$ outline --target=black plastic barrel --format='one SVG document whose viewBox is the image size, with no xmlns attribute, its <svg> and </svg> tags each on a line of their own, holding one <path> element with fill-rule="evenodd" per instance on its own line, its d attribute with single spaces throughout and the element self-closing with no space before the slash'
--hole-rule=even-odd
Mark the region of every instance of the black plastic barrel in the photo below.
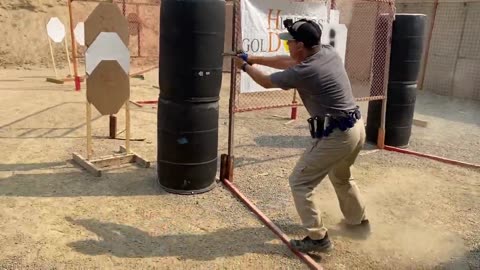
<svg viewBox="0 0 480 270">
<path fill-rule="evenodd" d="M 417 82 L 423 50 L 424 32 L 426 20 L 426 16 L 422 14 L 396 14 L 393 25 L 389 75 L 385 127 L 385 144 L 398 147 L 407 147 L 410 139 L 416 100 Z M 369 103 L 367 123 L 367 140 L 376 142 L 381 119 L 381 113 L 382 101 L 373 101 Z"/>
<path fill-rule="evenodd" d="M 393 24 L 391 56 L 389 82 L 391 83 L 416 84 L 417 82 L 423 52 L 424 34 L 426 19 L 426 15 L 420 14 L 397 14 Z"/>
<path fill-rule="evenodd" d="M 177 100 L 204 101 L 218 101 L 222 78 L 225 25 L 225 1 L 221 0 L 162 0 L 160 22 L 161 27 L 160 36 L 160 72 L 159 76 L 161 93 L 163 98 Z"/>
<path fill-rule="evenodd" d="M 222 80 L 222 76 L 225 23 L 225 0 L 163 0 L 161 7 L 160 40 L 159 78 L 160 92 L 158 106 L 158 147 L 157 151 L 158 179 L 161 187 L 168 192 L 179 194 L 196 194 L 206 192 L 215 187 L 215 179 L 218 161 L 218 137 L 219 97 Z"/>
<path fill-rule="evenodd" d="M 210 190 L 213 186 L 217 168 L 218 128 L 219 106 L 218 102 L 206 103 L 177 103 L 177 102 L 159 99 L 158 110 L 158 152 L 157 156 L 158 164 L 158 175 L 161 187 L 170 192 L 183 194 L 200 193 Z"/>
</svg>

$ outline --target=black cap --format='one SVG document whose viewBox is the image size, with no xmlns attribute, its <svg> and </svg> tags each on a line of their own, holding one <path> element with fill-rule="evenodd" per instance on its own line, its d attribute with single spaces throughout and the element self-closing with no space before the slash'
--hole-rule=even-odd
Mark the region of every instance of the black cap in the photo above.
<svg viewBox="0 0 480 270">
<path fill-rule="evenodd" d="M 281 33 L 279 36 L 281 40 L 293 40 L 303 42 L 306 47 L 310 48 L 320 44 L 321 37 L 322 33 L 322 29 L 317 23 L 311 20 L 302 19 L 293 23 L 293 20 L 288 19 L 283 22 L 288 32 Z"/>
</svg>

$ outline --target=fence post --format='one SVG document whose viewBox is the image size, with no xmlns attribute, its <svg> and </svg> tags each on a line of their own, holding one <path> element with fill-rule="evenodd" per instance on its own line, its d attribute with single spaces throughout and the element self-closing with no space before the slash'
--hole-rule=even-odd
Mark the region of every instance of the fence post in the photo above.
<svg viewBox="0 0 480 270">
<path fill-rule="evenodd" d="M 423 90 L 424 83 L 426 71 L 426 68 L 428 64 L 429 56 L 429 52 L 435 23 L 438 6 L 438 0 L 435 0 L 433 8 L 433 12 L 431 25 L 429 30 L 427 44 L 426 43 L 425 59 L 423 63 L 422 70 L 422 74 L 419 85 L 419 89 Z"/>
<path fill-rule="evenodd" d="M 459 41 L 459 45 L 457 49 L 456 55 L 454 68 L 453 72 L 453 76 L 451 82 L 450 93 L 449 93 L 453 98 L 454 94 L 455 82 L 455 78 L 457 74 L 458 64 L 460 56 L 460 52 L 462 47 L 463 40 L 465 32 L 466 22 L 467 22 L 468 10 L 467 5 L 468 7 L 468 2 L 463 2 L 464 8 L 464 17 Z"/>
<path fill-rule="evenodd" d="M 81 83 L 80 78 L 78 75 L 77 57 L 76 38 L 75 40 L 73 21 L 72 7 L 71 2 L 74 0 L 67 0 L 68 9 L 69 13 L 69 22 L 72 47 L 72 60 L 74 71 L 75 89 L 76 91 L 80 91 L 81 87 Z"/>
<path fill-rule="evenodd" d="M 233 181 L 234 157 L 234 132 L 235 108 L 237 84 L 237 71 L 235 65 L 234 57 L 232 57 L 231 62 L 231 76 L 230 89 L 229 112 L 229 133 L 228 140 L 228 155 L 226 159 L 226 163 L 224 168 L 225 172 L 224 173 L 229 181 Z M 233 0 L 232 29 L 232 51 L 235 52 L 237 51 L 238 36 L 240 31 L 236 30 L 239 26 L 237 22 L 240 4 L 240 0 Z M 221 179 L 222 181 L 225 179 Z"/>
</svg>

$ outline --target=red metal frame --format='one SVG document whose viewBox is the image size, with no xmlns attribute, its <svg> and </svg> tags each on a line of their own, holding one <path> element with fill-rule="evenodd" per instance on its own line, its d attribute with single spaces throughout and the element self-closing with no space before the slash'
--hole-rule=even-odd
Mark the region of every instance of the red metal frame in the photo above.
<svg viewBox="0 0 480 270">
<path fill-rule="evenodd" d="M 71 2 L 74 0 L 67 0 L 68 9 L 69 15 L 69 22 L 70 34 L 72 50 L 72 61 L 74 72 L 75 91 L 80 91 L 81 87 L 81 83 L 82 79 L 79 77 L 78 72 L 77 52 L 76 41 L 74 35 L 73 16 Z"/>
<path fill-rule="evenodd" d="M 248 111 L 248 109 L 237 109 L 235 105 L 237 91 L 236 91 L 240 81 L 235 65 L 234 61 L 232 58 L 231 67 L 230 100 L 229 101 L 229 126 L 228 149 L 228 154 L 222 155 L 221 160 L 221 169 L 220 174 L 221 180 L 227 188 L 243 202 L 252 212 L 256 214 L 261 221 L 269 228 L 291 249 L 293 253 L 305 263 L 307 264 L 310 269 L 324 269 L 314 261 L 311 257 L 292 248 L 290 244 L 288 236 L 283 232 L 244 195 L 232 184 L 233 180 L 234 158 L 234 129 L 235 113 Z M 233 0 L 232 47 L 232 51 L 236 51 L 240 35 L 240 31 L 237 31 L 239 27 L 240 0 Z M 265 106 L 270 108 L 279 107 L 298 106 L 293 101 L 291 105 L 275 106 Z M 252 108 L 252 110 L 258 110 L 258 108 Z"/>
<path fill-rule="evenodd" d="M 430 159 L 438 161 L 449 164 L 456 165 L 469 168 L 480 169 L 480 164 L 474 164 L 460 161 L 446 158 L 428 154 L 413 151 L 396 147 L 385 145 L 384 149 L 390 151 L 406 154 L 412 155 L 416 156 Z"/>
<path fill-rule="evenodd" d="M 324 268 L 320 265 L 308 255 L 300 252 L 291 246 L 289 237 L 277 226 L 260 210 L 243 194 L 235 186 L 235 185 L 226 179 L 221 180 L 225 186 L 237 197 L 266 225 L 269 229 L 277 235 L 284 244 L 288 246 L 289 249 L 311 269 L 315 269 L 320 270 Z"/>
</svg>

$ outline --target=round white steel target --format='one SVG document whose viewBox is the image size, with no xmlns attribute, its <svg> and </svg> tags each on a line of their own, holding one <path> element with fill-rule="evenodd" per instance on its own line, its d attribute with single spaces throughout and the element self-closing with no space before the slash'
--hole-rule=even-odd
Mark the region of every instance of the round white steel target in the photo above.
<svg viewBox="0 0 480 270">
<path fill-rule="evenodd" d="M 51 18 L 47 24 L 47 31 L 48 35 L 54 42 L 58 43 L 62 42 L 65 37 L 66 32 L 65 31 L 65 27 L 58 17 L 54 17 L 52 18 Z"/>
<path fill-rule="evenodd" d="M 75 39 L 79 45 L 84 46 L 85 46 L 85 33 L 84 22 L 79 22 L 76 26 L 74 30 L 74 33 Z"/>
</svg>

